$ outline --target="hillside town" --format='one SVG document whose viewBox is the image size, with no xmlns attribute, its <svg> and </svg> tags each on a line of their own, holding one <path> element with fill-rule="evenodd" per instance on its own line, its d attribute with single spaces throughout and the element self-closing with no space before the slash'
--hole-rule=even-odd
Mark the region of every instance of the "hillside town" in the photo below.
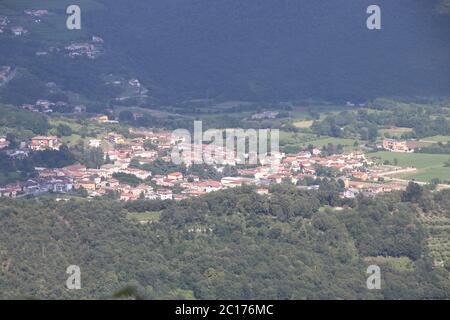
<svg viewBox="0 0 450 320">
<path fill-rule="evenodd" d="M 85 57 L 91 59 L 95 59 L 99 57 L 102 53 L 102 49 L 101 44 L 105 43 L 101 37 L 93 36 L 91 42 L 75 42 L 65 47 L 67 53 L 70 58 Z"/>
<path fill-rule="evenodd" d="M 254 185 L 260 194 L 268 194 L 270 185 L 282 183 L 291 183 L 302 189 L 318 189 L 317 178 L 329 177 L 342 180 L 345 187 L 341 194 L 342 198 L 354 198 L 360 193 L 370 195 L 404 189 L 406 185 L 398 181 L 392 181 L 386 178 L 401 171 L 399 167 L 376 164 L 367 158 L 363 152 L 355 151 L 340 154 L 324 155 L 318 148 L 291 154 L 278 153 L 271 155 L 279 160 L 277 165 L 260 162 L 253 166 L 236 166 L 238 162 L 237 155 L 232 151 L 234 158 L 224 157 L 228 160 L 223 163 L 215 163 L 211 166 L 221 175 L 220 179 L 203 178 L 192 174 L 185 174 L 175 169 L 163 175 L 154 173 L 139 167 L 158 160 L 168 164 L 172 163 L 171 149 L 186 142 L 174 139 L 169 131 L 139 130 L 129 130 L 139 138 L 127 139 L 122 135 L 114 132 L 109 133 L 102 139 L 90 139 L 89 147 L 102 148 L 106 162 L 97 168 L 88 168 L 80 163 L 57 169 L 35 168 L 38 177 L 22 182 L 0 186 L 0 197 L 11 197 L 36 196 L 48 193 L 68 194 L 82 190 L 91 198 L 114 194 L 116 198 L 125 201 L 141 199 L 182 200 L 191 197 L 197 197 L 214 191 L 246 185 Z M 19 150 L 8 150 L 10 157 L 27 157 L 30 152 L 60 149 L 61 143 L 57 136 L 37 136 L 32 138 L 27 146 Z M 117 178 L 117 174 L 135 178 L 140 183 L 128 183 Z M 3 136 L 0 140 L 0 148 L 6 148 L 9 142 Z M 235 174 L 227 176 L 226 167 L 236 167 Z M 204 151 L 208 144 L 192 147 L 192 154 L 196 148 L 200 148 Z M 215 152 L 227 154 L 227 150 L 224 148 Z M 155 147 L 150 150 L 144 146 L 149 143 Z M 191 164 L 186 164 L 187 169 Z"/>
<path fill-rule="evenodd" d="M 72 42 L 64 47 L 60 47 L 50 46 L 44 49 L 41 49 L 35 52 L 35 55 L 40 57 L 49 55 L 55 53 L 64 53 L 66 57 L 75 58 L 80 58 L 97 59 L 102 54 L 104 39 L 96 35 L 93 35 L 90 40 L 81 42 Z M 28 35 L 32 29 L 31 26 L 35 24 L 41 24 L 44 18 L 52 14 L 46 9 L 25 9 L 22 14 L 27 18 L 24 20 L 22 19 L 16 19 L 19 17 L 9 17 L 5 15 L 0 15 L 0 35 L 11 35 L 16 38 Z M 25 20 L 26 24 L 22 24 Z"/>
</svg>

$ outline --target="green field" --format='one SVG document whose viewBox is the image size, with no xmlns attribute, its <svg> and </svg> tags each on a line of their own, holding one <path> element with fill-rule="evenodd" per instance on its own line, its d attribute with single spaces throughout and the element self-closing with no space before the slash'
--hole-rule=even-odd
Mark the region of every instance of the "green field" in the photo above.
<svg viewBox="0 0 450 320">
<path fill-rule="evenodd" d="M 388 265 L 399 272 L 411 272 L 415 270 L 415 267 L 413 261 L 407 257 L 401 256 L 403 257 L 394 257 L 390 256 L 382 257 L 384 256 L 379 256 L 377 257 L 367 257 L 364 259 L 366 262 L 375 264 L 380 265 Z"/>
<path fill-rule="evenodd" d="M 328 145 L 330 143 L 336 145 L 340 145 L 338 144 L 348 147 L 353 147 L 355 142 L 359 141 L 354 139 L 336 138 L 330 137 L 324 137 L 326 138 L 322 138 L 314 140 L 308 142 L 316 147 L 321 148 L 324 146 Z"/>
<path fill-rule="evenodd" d="M 295 146 L 304 148 L 311 144 L 315 147 L 320 148 L 329 144 L 342 145 L 348 150 L 354 148 L 354 143 L 359 141 L 354 139 L 336 138 L 326 136 L 318 137 L 317 135 L 309 133 L 295 133 L 283 131 L 280 131 L 280 144 L 282 147 L 291 146 Z"/>
<path fill-rule="evenodd" d="M 317 136 L 313 134 L 299 133 L 295 133 L 283 131 L 280 131 L 280 144 L 283 145 L 301 145 L 313 140 L 316 139 Z"/>
<path fill-rule="evenodd" d="M 88 122 L 87 125 L 82 125 L 76 121 L 72 119 L 66 118 L 58 118 L 50 118 L 50 123 L 52 127 L 48 133 L 52 135 L 57 135 L 57 129 L 58 125 L 65 125 L 69 126 L 72 130 L 72 135 L 63 137 L 60 138 L 61 142 L 69 146 L 73 146 L 81 140 L 87 145 L 91 139 L 102 139 L 107 129 L 101 125 L 93 121 Z"/>
<path fill-rule="evenodd" d="M 421 141 L 428 142 L 441 142 L 443 143 L 450 142 L 450 136 L 449 136 L 437 135 L 439 136 L 428 137 L 421 139 Z"/>
<path fill-rule="evenodd" d="M 410 174 L 401 174 L 397 176 L 398 178 L 409 179 L 414 179 L 418 181 L 429 182 L 434 178 L 438 178 L 443 181 L 450 180 L 450 167 L 445 167 L 444 165 L 446 161 L 450 160 L 450 155 L 432 154 L 408 153 L 397 153 L 382 151 L 383 152 L 372 153 L 367 156 L 381 158 L 382 161 L 389 161 L 392 165 L 397 158 L 398 166 L 405 167 L 414 167 L 418 169 L 417 172 Z"/>
<path fill-rule="evenodd" d="M 81 128 L 82 130 L 82 126 L 74 120 L 67 118 L 50 118 L 49 121 L 50 125 L 54 127 L 56 127 L 61 124 L 69 126 L 73 131 L 80 131 Z"/>
<path fill-rule="evenodd" d="M 407 128 L 395 127 L 391 127 L 393 128 L 381 129 L 380 128 L 379 133 L 383 138 L 387 132 L 391 137 L 396 137 L 398 138 L 402 136 L 402 134 L 411 132 L 414 130 L 411 128 Z"/>
<path fill-rule="evenodd" d="M 141 223 L 147 223 L 155 221 L 158 221 L 160 218 L 160 212 L 143 212 L 141 213 L 129 213 L 128 216 L 129 219 L 140 222 Z"/>
<path fill-rule="evenodd" d="M 298 121 L 293 123 L 295 127 L 300 128 L 310 128 L 312 125 L 314 121 L 312 120 L 304 120 L 302 121 Z"/>
</svg>

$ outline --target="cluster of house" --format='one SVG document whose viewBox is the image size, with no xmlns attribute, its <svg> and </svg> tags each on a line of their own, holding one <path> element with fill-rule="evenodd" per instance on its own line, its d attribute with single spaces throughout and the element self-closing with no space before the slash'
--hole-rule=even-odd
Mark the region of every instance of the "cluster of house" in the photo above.
<svg viewBox="0 0 450 320">
<path fill-rule="evenodd" d="M 28 9 L 24 10 L 24 12 L 25 14 L 30 16 L 36 18 L 42 17 L 49 14 L 49 11 L 45 9 Z"/>
<path fill-rule="evenodd" d="M 11 30 L 11 33 L 15 36 L 22 36 L 28 34 L 28 30 L 21 26 L 12 26 L 10 30 Z"/>
<path fill-rule="evenodd" d="M 54 136 L 36 136 L 31 139 L 31 144 L 30 142 L 29 148 L 34 151 L 53 150 L 59 150 L 59 149 L 61 145 L 58 140 L 58 137 Z"/>
<path fill-rule="evenodd" d="M 13 25 L 15 26 L 11 26 L 10 30 L 13 35 L 17 36 L 21 36 L 26 34 L 29 32 L 24 27 L 17 25 Z M 0 15 L 0 34 L 1 34 L 5 33 L 6 27 L 11 23 L 10 19 L 6 16 Z"/>
<path fill-rule="evenodd" d="M 6 138 L 7 137 L 1 136 L 0 137 L 0 150 L 4 149 L 8 147 L 10 143 Z"/>
<path fill-rule="evenodd" d="M 396 152 L 411 153 L 415 151 L 418 147 L 418 146 L 417 142 L 413 141 L 409 141 L 392 139 L 384 139 L 383 142 L 383 149 L 388 150 L 386 151 Z"/>
<path fill-rule="evenodd" d="M 66 52 L 68 52 L 68 56 L 72 58 L 82 57 L 86 57 L 90 59 L 95 59 L 101 55 L 102 51 L 101 45 L 104 41 L 103 39 L 97 36 L 93 36 L 91 42 L 73 43 L 65 47 Z"/>
<path fill-rule="evenodd" d="M 403 190 L 406 185 L 399 183 L 379 183 L 383 180 L 383 175 L 374 169 L 374 164 L 371 160 L 367 159 L 364 153 L 357 151 L 342 154 L 338 154 L 326 156 L 321 156 L 319 149 L 313 149 L 312 152 L 306 151 L 288 155 L 281 162 L 282 166 L 278 174 L 269 178 L 276 178 L 276 182 L 280 182 L 287 178 L 296 183 L 300 180 L 307 178 L 316 179 L 320 177 L 320 173 L 318 168 L 322 167 L 334 169 L 338 178 L 345 182 L 345 191 L 340 195 L 344 198 L 353 198 L 359 193 L 370 195 L 397 190 Z M 309 186 L 308 189 L 318 188 L 318 186 Z"/>
<path fill-rule="evenodd" d="M 133 87 L 140 88 L 141 86 L 141 84 L 139 80 L 137 79 L 130 79 L 129 81 L 129 85 Z"/>
<path fill-rule="evenodd" d="M 405 185 L 398 183 L 382 183 L 382 175 L 376 169 L 372 170 L 374 163 L 366 158 L 364 153 L 357 151 L 341 154 L 323 156 L 320 149 L 315 148 L 309 151 L 303 151 L 293 154 L 279 153 L 272 155 L 278 159 L 277 163 L 261 163 L 257 166 L 246 166 L 238 168 L 236 176 L 225 176 L 225 168 L 229 165 L 234 165 L 241 159 L 233 159 L 227 162 L 211 164 L 224 176 L 221 180 L 203 179 L 194 175 L 185 175 L 180 172 L 170 172 L 165 175 L 154 175 L 149 171 L 137 168 L 145 164 L 149 164 L 158 159 L 168 162 L 173 162 L 169 152 L 173 147 L 184 143 L 173 139 L 171 132 L 131 129 L 130 133 L 138 137 L 127 139 L 122 135 L 112 131 L 103 138 L 107 147 L 104 153 L 107 163 L 96 169 L 91 169 L 79 164 L 59 169 L 36 168 L 40 178 L 25 182 L 3 187 L 2 196 L 15 196 L 19 194 L 29 194 L 36 195 L 50 191 L 63 193 L 82 188 L 92 197 L 102 196 L 112 192 L 124 201 L 142 199 L 180 200 L 190 197 L 200 196 L 210 192 L 246 185 L 256 185 L 258 193 L 267 194 L 270 185 L 288 181 L 297 185 L 299 181 L 307 179 L 313 181 L 321 176 L 320 167 L 333 168 L 336 176 L 345 182 L 345 191 L 340 195 L 344 198 L 354 198 L 358 193 L 373 194 L 405 189 Z M 57 137 L 33 137 L 29 149 L 34 150 L 58 149 L 60 145 Z M 137 185 L 124 182 L 116 174 L 120 173 L 138 178 L 141 183 Z M 95 139 L 88 144 L 92 147 L 100 147 L 103 141 Z M 145 142 L 151 142 L 155 148 L 151 150 L 144 148 Z M 319 186 L 309 185 L 301 188 L 313 189 Z M 201 151 L 208 145 L 200 145 Z M 140 166 L 135 166 L 137 161 Z"/>
<path fill-rule="evenodd" d="M 21 109 L 27 110 L 32 112 L 47 113 L 60 112 L 65 113 L 70 112 L 75 113 L 79 113 L 86 112 L 86 106 L 82 105 L 73 106 L 68 103 L 63 101 L 59 101 L 53 102 L 46 99 L 38 99 L 35 104 L 23 104 Z"/>
<path fill-rule="evenodd" d="M 35 196 L 50 192 L 63 193 L 70 192 L 73 188 L 73 180 L 68 176 L 51 176 L 40 173 L 48 171 L 46 168 L 36 168 L 36 170 L 39 174 L 39 178 L 31 179 L 25 182 L 19 182 L 3 186 L 0 186 L 0 197 L 8 197 L 15 198 L 18 194 L 27 195 L 33 195 Z M 51 136 L 37 136 L 32 138 L 28 148 L 24 150 L 10 150 L 6 153 L 12 158 L 19 159 L 27 157 L 29 153 L 28 150 L 38 151 L 49 150 L 58 150 L 61 144 L 59 142 L 57 137 Z M 8 147 L 10 143 L 5 137 L 0 137 L 0 150 Z"/>
<path fill-rule="evenodd" d="M 102 51 L 102 47 L 101 45 L 105 42 L 102 38 L 97 36 L 93 36 L 91 42 L 75 42 L 70 44 L 62 49 L 58 47 L 51 46 L 44 50 L 35 51 L 36 56 L 46 56 L 50 54 L 58 54 L 63 51 L 67 54 L 67 56 L 71 58 L 75 58 L 86 57 L 90 59 L 96 59 L 101 55 Z"/>
<path fill-rule="evenodd" d="M 4 31 L 7 26 L 10 22 L 9 18 L 6 16 L 0 15 L 0 34 L 4 33 Z"/>
<path fill-rule="evenodd" d="M 39 23 L 41 22 L 41 18 L 49 14 L 49 11 L 46 9 L 26 9 L 28 10 L 24 10 L 24 13 L 32 18 L 35 23 Z"/>
<path fill-rule="evenodd" d="M 24 10 L 24 14 L 29 16 L 33 18 L 34 22 L 38 23 L 41 22 L 41 18 L 44 16 L 49 14 L 48 10 L 44 9 L 26 9 L 28 10 Z M 16 36 L 22 36 L 27 34 L 29 32 L 24 27 L 19 25 L 15 25 L 10 28 L 11 33 Z M 10 22 L 11 22 L 7 16 L 0 15 L 0 34 L 4 33 L 7 26 Z"/>
<path fill-rule="evenodd" d="M 95 119 L 96 121 L 102 124 L 109 123 L 119 123 L 119 121 L 114 119 L 109 119 L 111 118 L 105 115 L 98 115 Z"/>
<path fill-rule="evenodd" d="M 10 157 L 15 158 L 22 158 L 14 155 L 22 154 L 28 156 L 30 150 L 34 151 L 55 150 L 59 150 L 61 144 L 56 136 L 36 136 L 32 138 L 31 137 L 31 141 L 28 145 L 23 141 L 19 149 L 12 150 L 8 150 L 7 153 Z M 10 144 L 6 137 L 0 136 L 0 150 L 7 148 Z"/>
<path fill-rule="evenodd" d="M 124 81 L 117 80 L 110 82 L 105 83 L 107 84 L 111 84 L 116 86 L 118 85 L 122 85 L 127 84 L 128 86 L 127 91 L 127 95 L 125 96 L 119 96 L 114 99 L 117 101 L 124 101 L 131 98 L 144 98 L 148 97 L 149 90 L 145 87 L 142 84 L 138 79 L 134 78 L 131 78 L 127 83 L 125 79 Z"/>
<path fill-rule="evenodd" d="M 73 180 L 69 177 L 62 176 L 60 177 L 41 177 L 29 180 L 25 182 L 19 182 L 11 184 L 4 186 L 0 186 L 0 197 L 6 197 L 15 198 L 20 195 L 26 195 L 37 196 L 45 194 L 50 192 L 59 193 L 66 193 L 72 191 L 73 187 Z"/>
<path fill-rule="evenodd" d="M 271 119 L 275 119 L 279 114 L 279 112 L 269 111 L 263 111 L 265 112 L 258 113 L 251 116 L 251 119 L 256 120 Z"/>
</svg>

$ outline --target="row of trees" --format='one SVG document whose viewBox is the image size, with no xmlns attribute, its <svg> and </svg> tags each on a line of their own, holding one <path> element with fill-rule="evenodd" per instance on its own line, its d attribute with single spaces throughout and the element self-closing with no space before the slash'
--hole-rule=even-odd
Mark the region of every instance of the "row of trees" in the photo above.
<svg viewBox="0 0 450 320">
<path fill-rule="evenodd" d="M 437 135 L 446 135 L 450 134 L 450 121 L 445 118 L 445 109 L 435 105 L 424 106 L 420 105 L 395 103 L 394 105 L 378 102 L 371 106 L 374 110 L 361 109 L 354 111 L 347 110 L 314 122 L 312 129 L 315 133 L 335 137 L 357 137 L 364 140 L 375 140 L 378 135 L 378 127 L 384 127 L 391 126 L 413 128 L 412 132 L 403 133 L 403 138 L 420 138 Z"/>
</svg>

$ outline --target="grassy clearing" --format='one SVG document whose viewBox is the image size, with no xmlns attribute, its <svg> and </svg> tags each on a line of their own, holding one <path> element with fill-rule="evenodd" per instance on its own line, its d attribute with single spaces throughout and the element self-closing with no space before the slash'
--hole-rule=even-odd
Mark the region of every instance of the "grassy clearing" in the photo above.
<svg viewBox="0 0 450 320">
<path fill-rule="evenodd" d="M 416 172 L 417 173 L 411 174 L 401 174 L 396 177 L 403 179 L 410 180 L 412 180 L 413 179 L 417 181 L 428 182 L 436 178 L 440 179 L 443 183 L 450 181 L 450 167 L 443 167 L 441 168 L 431 168 L 421 169 Z"/>
<path fill-rule="evenodd" d="M 94 138 L 90 137 L 82 138 L 80 135 L 76 134 L 72 134 L 71 136 L 63 137 L 59 140 L 63 141 L 61 142 L 69 146 L 73 146 L 77 144 L 79 140 L 82 140 L 86 146 L 92 138 L 93 139 Z"/>
<path fill-rule="evenodd" d="M 280 143 L 282 146 L 287 145 L 302 145 L 317 138 L 317 136 L 313 134 L 301 133 L 297 133 L 282 131 L 280 131 Z"/>
<path fill-rule="evenodd" d="M 296 146 L 304 148 L 310 144 L 317 148 L 321 148 L 329 144 L 340 145 L 344 146 L 347 150 L 354 148 L 354 144 L 359 141 L 354 139 L 336 138 L 326 136 L 318 137 L 317 135 L 308 133 L 296 133 L 281 131 L 280 134 L 280 145 L 285 147 L 288 146 Z"/>
<path fill-rule="evenodd" d="M 398 138 L 402 136 L 402 134 L 412 132 L 413 130 L 412 128 L 400 127 L 393 127 L 385 129 L 381 129 L 380 128 L 379 133 L 383 138 L 385 135 L 385 134 L 389 134 L 392 137 L 396 137 Z"/>
<path fill-rule="evenodd" d="M 307 112 L 309 111 L 300 110 L 296 110 L 291 112 L 291 117 L 295 119 L 301 120 L 310 119 L 311 117 L 311 115 Z"/>
<path fill-rule="evenodd" d="M 368 262 L 373 263 L 379 265 L 388 265 L 395 270 L 399 272 L 413 272 L 415 268 L 413 261 L 407 257 L 390 257 L 392 256 L 385 257 L 380 256 L 376 257 L 367 257 L 364 259 Z"/>
<path fill-rule="evenodd" d="M 426 168 L 443 166 L 446 161 L 450 159 L 450 155 L 431 154 L 411 153 L 399 153 L 384 151 L 369 154 L 370 157 L 375 157 L 380 158 L 384 161 L 387 160 L 393 162 L 396 158 L 399 166 L 404 167 Z"/>
<path fill-rule="evenodd" d="M 52 127 L 57 127 L 58 125 L 63 124 L 68 126 L 74 131 L 79 131 L 82 127 L 81 125 L 74 120 L 72 120 L 68 118 L 60 119 L 62 118 L 50 118 L 49 122 Z"/>
<path fill-rule="evenodd" d="M 300 121 L 294 122 L 294 126 L 298 128 L 310 128 L 312 125 L 314 121 L 312 120 L 303 120 L 305 121 Z"/>
<path fill-rule="evenodd" d="M 129 213 L 128 215 L 128 219 L 132 220 L 137 221 L 140 223 L 150 223 L 155 221 L 159 221 L 160 217 L 160 212 L 144 212 L 140 213 Z"/>
<path fill-rule="evenodd" d="M 437 135 L 437 136 L 428 137 L 421 139 L 421 141 L 426 142 L 431 142 L 436 143 L 441 142 L 443 143 L 450 142 L 450 136 Z"/>
<path fill-rule="evenodd" d="M 72 146 L 78 143 L 79 140 L 81 140 L 87 145 L 91 139 L 102 139 L 105 131 L 105 128 L 101 126 L 94 122 L 89 122 L 88 126 L 84 126 L 79 123 L 75 120 L 67 118 L 50 118 L 50 123 L 52 127 L 50 134 L 56 135 L 57 133 L 56 127 L 61 124 L 69 126 L 72 130 L 72 135 L 59 138 L 63 143 L 69 146 Z M 89 136 L 85 136 L 87 134 L 88 132 Z M 82 135 L 85 137 L 83 139 Z"/>
<path fill-rule="evenodd" d="M 358 141 L 359 140 L 351 139 L 339 138 L 327 137 L 326 137 L 318 139 L 307 142 L 319 148 L 321 148 L 327 145 L 330 143 L 336 145 L 340 145 L 338 144 L 348 147 L 353 147 L 356 141 L 357 143 Z"/>
<path fill-rule="evenodd" d="M 396 153 L 384 151 L 370 154 L 369 157 L 375 157 L 379 158 L 384 162 L 386 160 L 393 164 L 397 159 L 398 166 L 403 167 L 413 167 L 418 169 L 415 173 L 409 174 L 401 174 L 396 177 L 411 180 L 413 179 L 418 181 L 429 182 L 434 178 L 438 178 L 443 181 L 450 180 L 450 167 L 445 167 L 444 165 L 446 161 L 450 160 L 450 155 L 431 154 L 409 153 Z"/>
</svg>

